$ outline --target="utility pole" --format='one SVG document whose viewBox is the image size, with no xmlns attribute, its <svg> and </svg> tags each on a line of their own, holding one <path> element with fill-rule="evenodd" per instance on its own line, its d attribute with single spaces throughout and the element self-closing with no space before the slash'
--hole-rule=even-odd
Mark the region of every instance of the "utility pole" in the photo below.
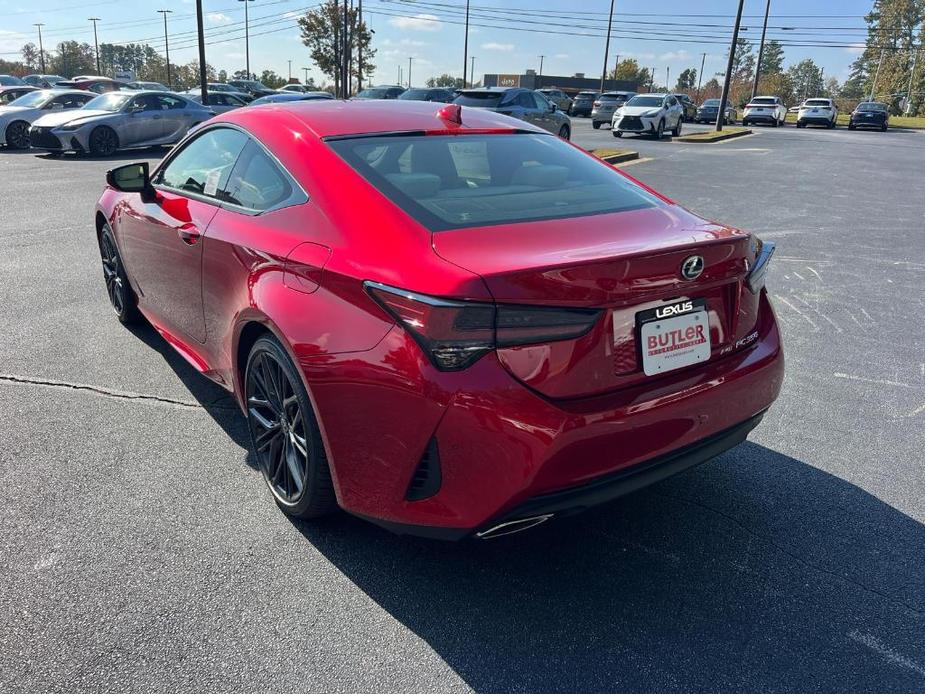
<svg viewBox="0 0 925 694">
<path fill-rule="evenodd" d="M 705 64 L 705 59 L 708 53 L 702 53 L 702 61 L 700 70 L 698 74 L 697 97 L 698 102 L 700 102 L 702 97 L 701 90 L 702 77 Z"/>
<path fill-rule="evenodd" d="M 97 17 L 92 17 L 87 19 L 93 23 L 94 33 L 95 54 L 96 60 L 97 75 L 101 75 L 100 59 L 99 52 L 99 47 L 97 33 L 97 23 L 101 19 Z"/>
<path fill-rule="evenodd" d="M 614 0 L 611 0 L 607 34 L 605 44 L 604 59 L 600 87 L 600 91 L 603 92 L 605 88 L 606 70 L 609 54 L 609 45 L 610 41 L 613 17 Z"/>
<path fill-rule="evenodd" d="M 464 57 L 463 64 L 464 62 L 463 79 L 463 87 L 465 87 L 467 79 L 467 74 L 466 70 L 468 65 L 468 44 L 469 22 L 469 18 L 470 0 L 466 0 L 465 28 L 464 41 Z M 474 77 L 472 81 L 474 85 Z"/>
<path fill-rule="evenodd" d="M 291 84 L 292 76 L 292 61 L 291 59 L 287 61 L 288 63 L 288 79 Z"/>
<path fill-rule="evenodd" d="M 913 60 L 911 68 L 910 78 L 906 96 L 906 100 L 905 115 L 910 115 L 912 107 L 912 91 L 913 87 L 918 55 L 920 49 L 913 49 Z"/>
<path fill-rule="evenodd" d="M 398 83 L 397 81 L 398 86 L 401 86 L 403 81 L 403 76 L 402 67 L 400 64 L 398 67 Z"/>
<path fill-rule="evenodd" d="M 880 55 L 877 68 L 871 89 L 868 101 L 873 101 L 875 94 L 876 89 L 876 85 L 878 80 L 880 69 L 881 68 L 884 54 L 884 50 L 882 48 Z"/>
<path fill-rule="evenodd" d="M 666 66 L 666 92 L 670 92 L 671 91 L 670 86 L 670 66 Z"/>
<path fill-rule="evenodd" d="M 358 26 L 357 24 L 359 35 L 357 41 L 358 66 L 357 71 L 357 92 L 362 91 L 363 69 L 363 62 L 362 51 L 363 35 L 364 29 L 362 15 L 362 0 L 358 0 Z"/>
<path fill-rule="evenodd" d="M 539 55 L 540 62 L 539 71 L 537 82 L 535 86 L 537 89 L 542 86 L 543 66 L 545 55 Z"/>
<path fill-rule="evenodd" d="M 42 23 L 36 23 L 34 24 L 38 29 L 39 42 L 40 54 L 40 67 L 43 74 L 46 72 L 44 54 L 43 44 L 42 40 L 41 27 L 45 25 Z"/>
<path fill-rule="evenodd" d="M 251 80 L 251 75 L 249 59 L 249 22 L 248 3 L 254 0 L 238 0 L 238 2 L 243 2 L 245 10 L 245 47 L 246 65 L 247 79 Z"/>
<path fill-rule="evenodd" d="M 474 89 L 475 85 L 475 76 L 474 67 L 476 56 L 470 56 L 471 66 L 470 74 L 471 78 L 471 85 Z M 463 85 L 465 89 L 465 81 Z"/>
<path fill-rule="evenodd" d="M 616 80 L 616 75 L 620 60 L 620 54 L 616 54 L 615 58 L 614 67 L 614 80 Z"/>
<path fill-rule="evenodd" d="M 771 0 L 767 0 L 766 5 L 766 9 L 761 37 L 759 49 L 755 71 L 755 75 L 751 97 L 752 101 L 757 94 L 759 83 L 759 79 L 763 54 L 766 33 L 769 15 L 770 4 Z"/>
<path fill-rule="evenodd" d="M 410 89 L 412 87 L 411 74 L 412 62 L 412 58 L 410 55 L 408 58 L 408 88 Z"/>
<path fill-rule="evenodd" d="M 309 68 L 308 67 L 304 67 L 302 68 L 304 77 L 303 84 L 306 85 L 308 84 L 308 72 Z"/>
<path fill-rule="evenodd" d="M 350 54 L 349 43 L 349 7 L 348 0 L 344 0 L 343 40 L 342 60 L 343 80 L 345 98 L 349 98 L 350 94 L 349 59 Z"/>
<path fill-rule="evenodd" d="M 722 125 L 725 118 L 725 107 L 729 94 L 731 78 L 743 10 L 744 0 L 739 0 L 738 7 L 729 52 L 726 71 L 724 78 L 724 83 L 716 120 L 715 131 L 722 132 Z"/>
<path fill-rule="evenodd" d="M 650 76 L 649 85 L 649 90 L 647 91 L 651 91 L 654 89 L 655 69 L 654 67 L 653 67 L 649 69 L 649 78 Z"/>
<path fill-rule="evenodd" d="M 167 19 L 167 15 L 173 11 L 168 9 L 157 10 L 157 12 L 163 14 L 164 24 L 165 47 L 167 67 L 167 86 L 171 87 L 171 73 L 170 69 L 169 46 Z"/>
<path fill-rule="evenodd" d="M 201 104 L 208 104 L 207 80 L 205 51 L 204 28 L 203 16 L 202 0 L 196 0 L 198 44 L 199 68 Z"/>
</svg>

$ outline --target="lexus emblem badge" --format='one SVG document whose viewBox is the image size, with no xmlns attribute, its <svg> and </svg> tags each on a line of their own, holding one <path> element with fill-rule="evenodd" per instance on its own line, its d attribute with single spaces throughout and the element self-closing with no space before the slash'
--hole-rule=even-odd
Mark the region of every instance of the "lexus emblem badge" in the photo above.
<svg viewBox="0 0 925 694">
<path fill-rule="evenodd" d="M 694 255 L 685 259 L 681 265 L 681 274 L 684 279 L 691 280 L 695 280 L 702 274 L 704 267 L 704 261 L 702 256 Z"/>
</svg>

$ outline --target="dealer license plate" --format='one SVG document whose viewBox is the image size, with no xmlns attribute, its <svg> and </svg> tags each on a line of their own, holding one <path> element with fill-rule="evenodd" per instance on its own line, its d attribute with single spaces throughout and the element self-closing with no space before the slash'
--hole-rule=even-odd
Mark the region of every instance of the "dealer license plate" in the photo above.
<svg viewBox="0 0 925 694">
<path fill-rule="evenodd" d="M 638 313 L 637 318 L 642 355 L 643 372 L 647 375 L 656 375 L 709 360 L 711 353 L 709 323 L 705 299 L 697 299 L 666 305 Z"/>
</svg>

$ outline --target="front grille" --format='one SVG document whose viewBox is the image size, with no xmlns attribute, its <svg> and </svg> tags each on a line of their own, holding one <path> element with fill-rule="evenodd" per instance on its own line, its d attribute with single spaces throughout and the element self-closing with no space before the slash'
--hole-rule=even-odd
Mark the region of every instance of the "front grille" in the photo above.
<svg viewBox="0 0 925 694">
<path fill-rule="evenodd" d="M 30 142 L 33 147 L 49 149 L 63 149 L 59 139 L 51 133 L 51 128 L 43 127 L 32 127 L 29 132 L 30 138 Z"/>
<path fill-rule="evenodd" d="M 619 123 L 619 127 L 622 129 L 628 129 L 640 130 L 645 129 L 642 120 L 638 116 L 624 116 Z"/>
</svg>

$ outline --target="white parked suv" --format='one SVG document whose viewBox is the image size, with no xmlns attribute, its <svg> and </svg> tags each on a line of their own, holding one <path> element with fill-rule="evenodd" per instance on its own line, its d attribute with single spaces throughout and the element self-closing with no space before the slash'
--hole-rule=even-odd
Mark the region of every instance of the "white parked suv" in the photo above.
<svg viewBox="0 0 925 694">
<path fill-rule="evenodd" d="M 837 106 L 831 99 L 825 98 L 812 98 L 804 101 L 799 108 L 797 119 L 797 127 L 802 128 L 809 124 L 823 125 L 829 128 L 836 127 L 838 112 Z"/>
<path fill-rule="evenodd" d="M 612 123 L 612 134 L 616 137 L 621 137 L 623 133 L 649 134 L 657 139 L 661 139 L 665 130 L 671 130 L 673 136 L 681 135 L 684 113 L 684 108 L 675 96 L 667 94 L 640 94 L 633 97 L 614 112 Z"/>
<path fill-rule="evenodd" d="M 774 96 L 755 96 L 745 107 L 742 123 L 745 126 L 756 123 L 768 123 L 775 127 L 784 126 L 787 110 L 780 97 Z"/>
</svg>

